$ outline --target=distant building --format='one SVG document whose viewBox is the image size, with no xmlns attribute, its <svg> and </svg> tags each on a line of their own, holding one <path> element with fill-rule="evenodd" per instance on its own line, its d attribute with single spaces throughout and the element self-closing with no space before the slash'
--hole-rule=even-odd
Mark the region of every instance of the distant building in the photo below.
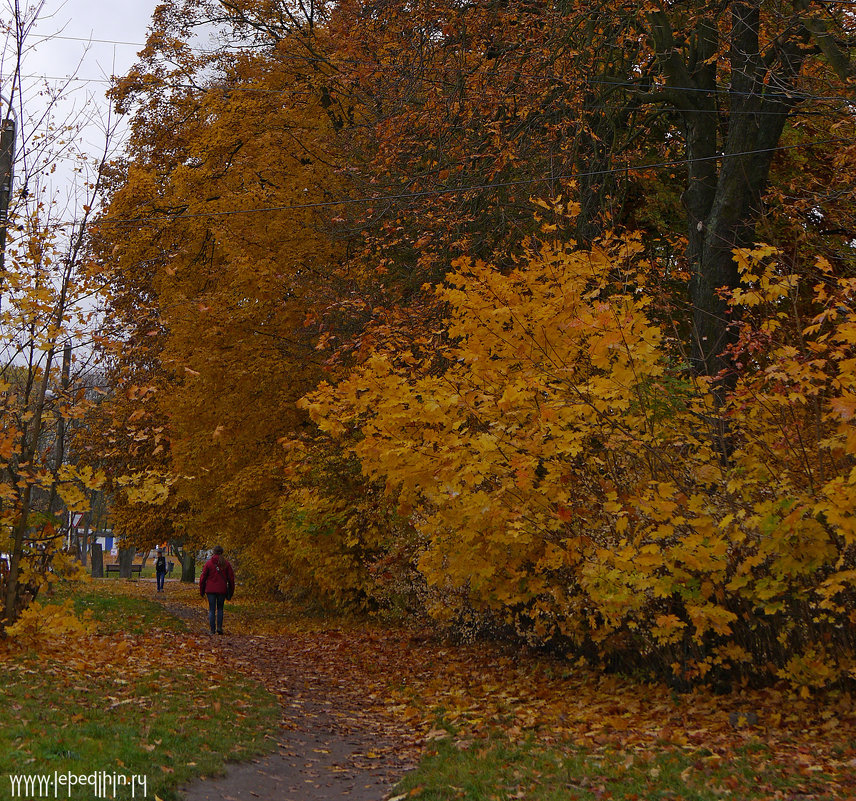
<svg viewBox="0 0 856 801">
<path fill-rule="evenodd" d="M 86 524 L 84 519 L 85 515 L 82 513 L 71 513 L 70 525 L 67 536 L 67 542 L 68 546 L 81 542 L 84 535 L 88 535 L 89 547 L 93 543 L 97 543 L 101 545 L 104 552 L 112 553 L 115 555 L 117 551 L 115 538 L 111 529 L 99 529 L 93 532 Z"/>
</svg>

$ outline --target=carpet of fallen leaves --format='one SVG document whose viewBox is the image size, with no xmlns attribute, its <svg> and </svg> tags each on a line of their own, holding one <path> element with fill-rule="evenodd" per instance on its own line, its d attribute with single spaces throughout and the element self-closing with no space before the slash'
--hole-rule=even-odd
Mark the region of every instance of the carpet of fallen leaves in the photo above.
<svg viewBox="0 0 856 801">
<path fill-rule="evenodd" d="M 215 679 L 236 670 L 261 680 L 289 709 L 311 713 L 321 707 L 333 711 L 354 731 L 370 732 L 376 749 L 364 751 L 365 761 L 388 758 L 393 750 L 400 768 L 412 764 L 429 741 L 447 737 L 446 723 L 464 743 L 502 731 L 512 740 L 530 737 L 546 745 L 578 746 L 589 752 L 626 752 L 644 757 L 663 749 L 682 749 L 716 766 L 763 744 L 764 758 L 791 776 L 804 777 L 809 787 L 813 776 L 823 773 L 826 797 L 856 798 L 856 701 L 843 691 L 805 699 L 782 687 L 717 694 L 701 688 L 680 695 L 665 687 L 602 674 L 564 662 L 488 644 L 450 645 L 425 633 L 355 622 L 297 620 L 277 604 L 251 600 L 226 607 L 226 630 L 233 636 L 207 639 L 198 635 L 163 632 L 151 635 L 80 638 L 73 653 L 65 652 L 65 665 L 86 672 L 120 664 L 127 676 L 186 660 L 189 668 L 206 671 Z M 155 597 L 144 581 L 109 589 L 162 600 L 171 611 L 205 626 L 206 611 L 195 588 L 173 584 L 163 596 Z M 752 790 L 763 798 L 763 786 Z"/>
<path fill-rule="evenodd" d="M 142 633 L 116 632 L 50 637 L 23 646 L 38 658 L 39 669 L 60 674 L 75 673 L 97 675 L 111 674 L 120 675 L 129 684 L 167 666 L 179 669 L 183 668 L 215 677 L 226 672 L 216 652 L 200 647 L 202 641 L 170 628 L 153 627 L 151 631 Z M 152 590 L 141 582 L 124 584 L 117 581 L 100 585 L 98 590 L 105 593 L 128 594 L 152 599 Z M 16 641 L 8 640 L 0 643 L 0 662 L 11 664 L 16 653 L 22 646 Z"/>
<path fill-rule="evenodd" d="M 810 779 L 819 772 L 835 777 L 836 785 L 823 788 L 844 798 L 856 798 L 856 717 L 851 696 L 812 701 L 794 699 L 782 688 L 717 696 L 702 690 L 676 696 L 666 687 L 595 675 L 582 669 L 559 676 L 555 665 L 533 658 L 522 657 L 484 646 L 450 647 L 413 638 L 404 633 L 348 630 L 297 634 L 290 643 L 291 658 L 309 664 L 331 686 L 352 694 L 355 689 L 378 717 L 386 714 L 408 723 L 423 741 L 446 736 L 437 719 L 453 724 L 461 741 L 484 736 L 500 727 L 513 740 L 529 735 L 548 744 L 572 743 L 589 751 L 606 750 L 636 752 L 642 757 L 665 747 L 705 752 L 709 763 L 727 762 L 759 741 L 783 770 Z"/>
<path fill-rule="evenodd" d="M 451 645 L 424 633 L 354 622 L 335 625 L 321 621 L 295 620 L 272 603 L 257 602 L 227 616 L 227 629 L 244 635 L 232 652 L 236 667 L 260 679 L 287 704 L 311 697 L 337 709 L 356 728 L 377 732 L 377 757 L 384 748 L 400 749 L 411 762 L 428 741 L 448 736 L 443 724 L 450 724 L 462 743 L 502 730 L 512 740 L 530 736 L 547 745 L 569 744 L 593 752 L 625 751 L 643 758 L 667 747 L 704 755 L 700 758 L 714 767 L 763 744 L 763 757 L 791 776 L 804 777 L 809 788 L 815 775 L 824 774 L 824 793 L 831 797 L 856 798 L 856 699 L 841 691 L 805 700 L 785 686 L 720 694 L 701 688 L 680 694 L 663 685 L 600 674 L 570 663 L 487 644 Z M 200 602 L 192 590 L 176 589 L 171 598 L 198 608 Z M 306 683 L 296 695 L 295 676 Z M 755 786 L 752 790 L 762 796 L 764 788 Z M 770 788 L 770 797 L 780 797 Z"/>
</svg>

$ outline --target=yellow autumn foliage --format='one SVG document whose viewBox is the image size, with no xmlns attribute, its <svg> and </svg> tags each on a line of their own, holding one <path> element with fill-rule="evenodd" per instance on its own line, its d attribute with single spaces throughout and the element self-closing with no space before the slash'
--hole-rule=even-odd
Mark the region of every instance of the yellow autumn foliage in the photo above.
<svg viewBox="0 0 856 801">
<path fill-rule="evenodd" d="M 73 601 L 68 600 L 61 604 L 43 604 L 36 600 L 23 610 L 14 624 L 5 629 L 7 636 L 25 644 L 30 647 L 38 648 L 43 641 L 54 642 L 60 638 L 79 636 L 91 633 L 95 629 L 91 619 L 91 611 L 87 610 L 82 616 L 78 616 L 74 610 Z"/>
<path fill-rule="evenodd" d="M 448 345 L 436 354 L 373 355 L 336 386 L 324 384 L 301 403 L 320 427 L 357 457 L 368 480 L 383 483 L 406 511 L 422 545 L 417 566 L 433 592 L 433 612 L 445 618 L 472 608 L 512 625 L 531 640 L 602 657 L 626 656 L 690 679 L 728 671 L 789 675 L 798 683 L 828 683 L 848 673 L 853 648 L 841 633 L 855 621 L 853 584 L 856 483 L 852 395 L 856 395 L 854 373 L 845 367 L 856 355 L 856 313 L 851 312 L 852 283 L 837 286 L 838 310 L 830 317 L 824 297 L 815 299 L 821 314 L 802 324 L 802 347 L 775 343 L 766 324 L 795 290 L 797 282 L 778 267 L 772 248 L 736 254 L 745 280 L 731 303 L 749 305 L 740 347 L 766 345 L 739 377 L 725 407 L 717 403 L 706 379 L 694 379 L 668 329 L 655 319 L 648 277 L 661 267 L 645 262 L 637 238 L 612 236 L 583 251 L 571 243 L 533 243 L 515 270 L 505 273 L 483 262 L 460 260 L 437 295 L 448 307 Z M 730 453 L 721 450 L 725 425 Z"/>
</svg>

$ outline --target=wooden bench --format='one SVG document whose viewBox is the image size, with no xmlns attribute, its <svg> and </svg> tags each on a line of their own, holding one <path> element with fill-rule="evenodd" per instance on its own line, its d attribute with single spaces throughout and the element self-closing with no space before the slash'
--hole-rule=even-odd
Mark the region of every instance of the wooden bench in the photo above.
<svg viewBox="0 0 856 801">
<path fill-rule="evenodd" d="M 106 564 L 105 567 L 105 575 L 109 575 L 111 572 L 120 573 L 120 566 L 117 564 Z M 133 564 L 130 568 L 131 574 L 135 573 L 141 577 L 142 565 L 138 564 Z"/>
</svg>

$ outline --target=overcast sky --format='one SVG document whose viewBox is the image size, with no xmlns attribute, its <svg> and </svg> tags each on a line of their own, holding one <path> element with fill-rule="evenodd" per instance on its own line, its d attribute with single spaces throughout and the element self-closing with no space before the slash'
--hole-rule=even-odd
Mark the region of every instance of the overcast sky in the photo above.
<svg viewBox="0 0 856 801">
<path fill-rule="evenodd" d="M 124 74 L 134 61 L 136 53 L 144 42 L 156 0 L 47 0 L 33 39 L 35 50 L 26 60 L 30 73 L 54 77 L 62 77 L 77 73 L 80 78 L 93 81 L 92 88 L 103 92 L 104 84 L 94 82 L 107 80 L 112 73 Z M 62 37 L 39 43 L 38 37 L 55 35 Z"/>
<path fill-rule="evenodd" d="M 137 52 L 142 48 L 157 0 L 46 0 L 38 21 L 28 40 L 23 69 L 24 118 L 29 117 L 32 124 L 44 102 L 40 97 L 40 92 L 55 90 L 63 84 L 63 79 L 74 78 L 62 91 L 62 100 L 54 117 L 59 121 L 82 111 L 88 115 L 93 112 L 105 120 L 108 106 L 105 96 L 112 75 L 124 75 L 135 61 Z M 104 141 L 99 125 L 92 125 L 84 130 L 78 140 L 81 149 L 91 153 L 100 152 Z M 2 93 L 8 93 L 11 50 L 7 41 L 2 67 Z M 71 183 L 61 164 L 60 169 L 51 180 L 58 188 Z M 0 0 L 0 6 L 5 22 L 9 21 L 14 0 Z M 28 5 L 27 0 L 21 0 L 21 6 Z"/>
</svg>

